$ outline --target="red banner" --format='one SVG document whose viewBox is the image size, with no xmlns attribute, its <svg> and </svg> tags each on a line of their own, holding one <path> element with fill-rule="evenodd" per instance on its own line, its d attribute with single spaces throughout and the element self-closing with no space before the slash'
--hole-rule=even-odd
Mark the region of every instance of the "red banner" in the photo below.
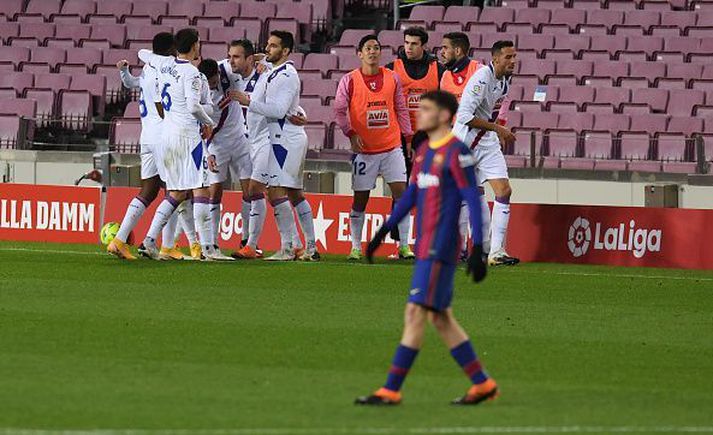
<svg viewBox="0 0 713 435">
<path fill-rule="evenodd" d="M 101 190 L 97 188 L 65 186 L 29 185 L 2 183 L 0 187 L 0 240 L 8 240 L 77 243 L 97 243 L 100 227 L 100 210 Z"/>
<path fill-rule="evenodd" d="M 647 266 L 713 270 L 713 210 L 515 204 L 512 208 L 508 236 L 508 252 L 527 262 L 549 262 L 630 266 Z M 0 240 L 23 240 L 86 243 L 97 243 L 99 228 L 100 190 L 95 188 L 1 184 L 0 189 Z M 347 254 L 351 247 L 349 235 L 349 214 L 352 197 L 339 195 L 308 194 L 308 199 L 313 209 L 318 248 L 323 252 L 334 254 Z M 242 236 L 241 197 L 240 192 L 225 192 L 220 225 L 219 242 L 226 249 L 237 249 Z M 104 221 L 121 222 L 129 202 L 139 191 L 134 188 L 109 188 L 106 199 Z M 387 198 L 372 198 L 367 209 L 362 242 L 369 240 L 390 214 L 391 200 Z M 260 245 L 265 250 L 275 250 L 280 243 L 273 217 L 268 216 Z M 138 242 L 145 235 L 159 200 L 148 209 L 134 231 Z M 395 251 L 395 243 L 387 238 L 387 245 L 379 254 L 387 255 Z M 413 229 L 410 238 L 413 244 Z"/>
</svg>

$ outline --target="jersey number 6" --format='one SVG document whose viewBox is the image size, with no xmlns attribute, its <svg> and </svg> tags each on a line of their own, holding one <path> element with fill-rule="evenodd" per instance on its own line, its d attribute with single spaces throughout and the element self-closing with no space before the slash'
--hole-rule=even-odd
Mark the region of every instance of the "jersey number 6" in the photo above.
<svg viewBox="0 0 713 435">
<path fill-rule="evenodd" d="M 161 102 L 163 107 L 165 111 L 170 111 L 170 110 L 172 103 L 171 97 L 169 93 L 168 94 L 168 89 L 170 86 L 170 84 L 166 83 L 163 88 L 162 92 L 161 93 Z"/>
</svg>

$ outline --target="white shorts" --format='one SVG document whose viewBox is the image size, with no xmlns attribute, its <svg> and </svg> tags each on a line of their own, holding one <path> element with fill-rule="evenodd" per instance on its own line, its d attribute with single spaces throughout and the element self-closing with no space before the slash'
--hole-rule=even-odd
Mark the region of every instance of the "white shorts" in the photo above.
<svg viewBox="0 0 713 435">
<path fill-rule="evenodd" d="M 376 186 L 377 177 L 381 175 L 387 184 L 398 182 L 407 182 L 407 174 L 405 160 L 403 152 L 400 146 L 390 151 L 376 154 L 355 154 L 352 158 L 352 189 L 355 191 L 368 191 L 373 190 Z"/>
<path fill-rule="evenodd" d="M 229 173 L 232 182 L 251 178 L 252 172 L 252 165 L 250 153 L 250 149 L 247 143 L 226 145 L 220 144 L 214 141 L 211 147 L 210 152 L 215 155 L 218 173 L 209 171 L 208 176 L 209 184 L 224 183 L 228 178 Z"/>
<path fill-rule="evenodd" d="M 270 158 L 272 150 L 268 139 L 259 143 L 251 143 L 250 148 L 250 157 L 252 170 L 249 178 L 265 185 L 269 184 L 270 177 L 269 166 Z"/>
<path fill-rule="evenodd" d="M 198 134 L 190 136 L 174 135 L 167 135 L 165 145 L 154 148 L 155 159 L 158 163 L 159 169 L 165 176 L 164 180 L 167 190 L 191 190 L 208 186 L 207 172 L 207 153 L 203 142 Z"/>
<path fill-rule="evenodd" d="M 476 160 L 475 171 L 478 184 L 483 185 L 486 181 L 496 179 L 509 179 L 507 165 L 501 149 L 498 143 L 498 146 L 489 146 L 487 147 L 477 146 L 473 152 Z"/>
<path fill-rule="evenodd" d="M 140 147 L 141 171 L 141 179 L 144 180 L 152 178 L 156 176 L 156 175 L 160 175 L 153 150 L 153 145 L 145 144 L 141 144 Z"/>
<path fill-rule="evenodd" d="M 269 162 L 269 186 L 274 187 L 283 187 L 295 189 L 303 189 L 303 176 L 304 166 L 307 150 L 307 137 L 305 132 L 302 130 L 283 136 L 283 143 L 272 144 Z"/>
</svg>

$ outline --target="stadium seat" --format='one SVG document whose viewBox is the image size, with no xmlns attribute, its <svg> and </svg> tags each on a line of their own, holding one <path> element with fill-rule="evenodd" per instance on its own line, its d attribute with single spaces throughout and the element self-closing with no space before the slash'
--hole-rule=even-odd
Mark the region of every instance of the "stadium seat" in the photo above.
<svg viewBox="0 0 713 435">
<path fill-rule="evenodd" d="M 666 112 L 666 106 L 668 103 L 669 93 L 667 89 L 647 88 L 636 88 L 632 90 L 632 95 L 631 102 L 638 103 L 648 104 L 654 112 Z"/>
<path fill-rule="evenodd" d="M 305 53 L 294 52 L 290 54 L 289 59 L 291 61 L 294 63 L 295 68 L 299 69 L 298 70 L 303 68 L 304 61 L 305 57 Z"/>
<path fill-rule="evenodd" d="M 578 141 L 576 132 L 572 130 L 555 129 L 548 131 L 547 138 L 547 146 L 548 152 L 543 161 L 543 167 L 552 169 L 560 167 L 560 163 L 564 160 L 575 160 L 571 158 L 577 157 Z M 593 169 L 593 163 L 591 169 Z"/>
<path fill-rule="evenodd" d="M 4 15 L 11 18 L 16 14 L 22 12 L 24 0 L 3 0 L 0 4 L 0 14 Z"/>
<path fill-rule="evenodd" d="M 572 113 L 563 110 L 558 112 L 564 114 L 560 117 L 559 128 L 572 129 L 578 132 L 581 132 L 585 130 L 591 130 L 594 125 L 594 114 L 590 113 L 582 113 L 578 112 Z M 562 106 L 563 109 L 567 106 Z"/>
<path fill-rule="evenodd" d="M 92 30 L 92 26 L 88 24 L 64 24 L 66 25 L 57 26 L 55 34 L 55 38 L 70 38 L 78 41 L 82 39 L 90 38 Z"/>
<path fill-rule="evenodd" d="M 649 134 L 644 132 L 640 133 L 624 132 L 619 135 L 620 143 L 620 152 L 621 158 L 629 160 L 648 160 L 652 157 Z"/>
<path fill-rule="evenodd" d="M 229 22 L 232 17 L 238 17 L 241 15 L 240 10 L 240 3 L 224 1 L 210 1 L 205 4 L 205 9 L 203 15 L 206 17 L 218 17 L 224 20 L 224 22 Z M 189 3 L 194 3 L 194 0 L 185 0 Z M 197 14 L 195 18 L 200 18 Z"/>
<path fill-rule="evenodd" d="M 67 52 L 66 63 L 72 63 L 85 64 L 90 67 L 97 65 L 102 63 L 103 54 L 102 50 L 97 48 L 81 47 Z"/>
<path fill-rule="evenodd" d="M 305 96 L 316 96 L 321 98 L 324 104 L 327 97 L 333 97 L 336 92 L 337 82 L 327 79 L 306 79 L 302 81 L 302 88 L 301 93 Z"/>
<path fill-rule="evenodd" d="M 608 131 L 614 134 L 618 134 L 623 131 L 628 131 L 630 128 L 630 117 L 625 114 L 596 114 L 594 124 L 593 130 L 601 130 Z"/>
<path fill-rule="evenodd" d="M 274 30 L 284 30 L 288 31 L 293 34 L 296 42 L 302 41 L 301 40 L 300 26 L 297 20 L 288 18 L 268 18 L 266 22 L 267 30 L 267 34 Z"/>
<path fill-rule="evenodd" d="M 253 1 L 250 0 L 241 2 L 240 16 L 248 18 L 255 18 L 264 19 L 276 16 L 276 5 L 273 3 Z"/>
<path fill-rule="evenodd" d="M 314 69 L 318 70 L 325 71 L 332 69 L 338 69 L 338 62 L 339 58 L 335 55 L 327 53 L 309 53 L 305 58 L 303 63 L 302 68 L 307 69 Z"/>
<path fill-rule="evenodd" d="M 30 37 L 38 39 L 39 41 L 43 41 L 47 38 L 54 37 L 55 35 L 55 24 L 49 23 L 20 23 L 20 37 Z"/>
<path fill-rule="evenodd" d="M 115 151 L 123 153 L 138 153 L 140 150 L 140 145 L 141 123 L 140 119 L 131 117 L 133 118 L 118 118 L 113 120 L 110 129 L 110 144 L 115 146 Z"/>
<path fill-rule="evenodd" d="M 204 1 L 188 0 L 172 0 L 168 5 L 168 14 L 175 16 L 185 16 L 191 19 L 204 15 Z M 239 13 L 239 10 L 236 14 L 236 17 Z M 214 1 L 209 3 L 215 3 Z"/>
<path fill-rule="evenodd" d="M 665 114 L 631 114 L 631 128 L 633 131 L 660 132 L 666 131 L 669 116 Z"/>
<path fill-rule="evenodd" d="M 339 45 L 344 46 L 356 46 L 361 38 L 366 35 L 373 34 L 373 30 L 359 29 L 346 29 L 342 34 L 339 41 Z"/>
<path fill-rule="evenodd" d="M 115 103 L 121 100 L 123 94 L 123 86 L 115 65 L 97 65 L 95 68 L 95 74 L 105 77 L 106 83 L 106 91 L 105 95 L 107 103 Z"/>
<path fill-rule="evenodd" d="M 682 133 L 688 136 L 690 136 L 695 133 L 702 133 L 704 130 L 704 123 L 702 118 L 687 116 L 672 116 L 669 120 L 667 128 L 667 132 Z"/>
<path fill-rule="evenodd" d="M 321 122 L 313 123 L 309 122 L 305 127 L 305 131 L 307 135 L 308 145 L 308 149 L 312 150 L 319 151 L 325 148 L 327 128 L 325 124 Z"/>
<path fill-rule="evenodd" d="M 49 18 L 52 14 L 56 14 L 60 13 L 61 6 L 62 0 L 29 0 L 29 1 L 26 7 L 25 12 L 29 14 L 42 14 L 45 18 Z"/>
<path fill-rule="evenodd" d="M 32 49 L 36 48 L 40 46 L 40 42 L 36 38 L 32 37 L 16 37 L 14 38 L 10 38 L 10 45 L 16 47 L 26 47 Z"/>
<path fill-rule="evenodd" d="M 7 114 L 0 114 L 0 149 L 14 149 L 17 145 L 20 128 L 20 123 L 21 121 L 19 116 Z"/>
<path fill-rule="evenodd" d="M 18 70 L 26 73 L 30 73 L 35 75 L 35 76 L 39 73 L 50 73 L 51 69 L 49 64 L 42 62 L 24 62 L 19 65 Z"/>
<path fill-rule="evenodd" d="M 457 21 L 465 23 L 468 22 L 477 22 L 480 10 L 480 9 L 475 7 L 469 6 L 459 6 L 456 5 L 448 7 L 443 16 L 443 21 Z"/>
<path fill-rule="evenodd" d="M 82 17 L 95 13 L 97 5 L 95 1 L 89 0 L 66 0 L 62 6 L 61 11 L 62 14 L 76 14 Z"/>
<path fill-rule="evenodd" d="M 112 46 L 119 47 L 123 46 L 127 38 L 127 27 L 122 24 L 108 24 L 104 25 L 93 25 L 91 32 L 91 39 L 105 39 L 109 41 Z M 141 39 L 139 38 L 131 38 L 134 39 Z"/>
<path fill-rule="evenodd" d="M 46 89 L 33 88 L 25 90 L 25 98 L 31 99 L 36 101 L 36 125 L 39 127 L 45 127 L 49 125 L 51 120 L 56 117 L 56 94 L 54 89 Z"/>
<path fill-rule="evenodd" d="M 440 21 L 444 20 L 445 7 L 440 5 L 418 5 L 414 6 L 409 17 L 409 20 L 418 20 L 425 21 L 429 27 L 436 21 Z"/>
<path fill-rule="evenodd" d="M 0 113 L 5 114 L 15 114 L 21 117 L 28 118 L 28 119 L 35 118 L 36 114 L 36 101 L 30 99 L 16 98 L 14 99 L 6 99 L 0 100 Z"/>
<path fill-rule="evenodd" d="M 189 17 L 184 15 L 177 16 L 175 15 L 164 15 L 159 18 L 158 22 L 163 25 L 172 27 L 175 29 L 180 29 L 192 26 L 191 25 L 191 21 Z"/>
<path fill-rule="evenodd" d="M 693 106 L 704 104 L 705 98 L 705 94 L 702 90 L 688 89 L 684 89 L 680 90 L 670 90 L 670 96 L 667 108 L 667 113 L 676 116 L 692 116 Z"/>
<path fill-rule="evenodd" d="M 555 9 L 551 11 L 551 17 L 549 23 L 554 24 L 563 24 L 568 26 L 572 31 L 576 28 L 578 24 L 586 22 L 586 11 L 582 9 L 563 9 Z"/>
<path fill-rule="evenodd" d="M 616 112 L 616 109 L 614 105 L 610 103 L 597 103 L 587 102 L 582 105 L 582 111 L 587 113 L 602 114 L 612 114 Z"/>
<path fill-rule="evenodd" d="M 25 89 L 33 87 L 34 83 L 34 75 L 20 72 L 5 72 L 0 75 L 0 87 L 4 87 L 13 88 L 21 92 Z"/>
<path fill-rule="evenodd" d="M 237 18 L 233 18 L 231 22 L 231 26 L 240 28 L 240 27 L 244 28 L 245 32 L 245 38 L 249 39 L 255 43 L 259 42 L 262 34 L 262 20 L 255 18 L 248 18 L 241 17 Z"/>
<path fill-rule="evenodd" d="M 486 22 L 499 24 L 503 23 L 514 22 L 515 20 L 515 10 L 507 7 L 484 7 L 481 12 L 478 21 L 482 23 L 482 22 Z"/>
</svg>

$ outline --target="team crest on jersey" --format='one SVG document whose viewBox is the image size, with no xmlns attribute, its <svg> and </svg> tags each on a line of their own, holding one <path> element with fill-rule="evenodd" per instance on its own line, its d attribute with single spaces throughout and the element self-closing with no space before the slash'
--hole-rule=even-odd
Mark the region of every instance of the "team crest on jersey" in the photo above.
<svg viewBox="0 0 713 435">
<path fill-rule="evenodd" d="M 389 113 L 388 109 L 381 109 L 377 110 L 369 110 L 366 112 L 367 118 L 367 128 L 388 128 L 390 123 L 389 120 Z"/>
<path fill-rule="evenodd" d="M 376 90 L 376 83 L 374 82 L 370 82 L 369 85 L 371 89 L 372 90 Z"/>
<path fill-rule="evenodd" d="M 444 158 L 443 154 L 436 154 L 433 159 L 433 161 L 435 164 L 440 165 L 443 163 L 444 159 Z"/>
<path fill-rule="evenodd" d="M 464 77 L 459 75 L 455 76 L 456 85 L 461 85 L 464 81 Z"/>
</svg>

